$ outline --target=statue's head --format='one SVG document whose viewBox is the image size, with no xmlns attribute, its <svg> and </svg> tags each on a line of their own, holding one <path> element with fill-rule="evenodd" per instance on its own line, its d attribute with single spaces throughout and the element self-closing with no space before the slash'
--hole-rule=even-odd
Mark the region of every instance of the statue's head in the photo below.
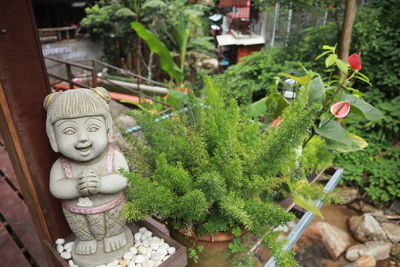
<svg viewBox="0 0 400 267">
<path fill-rule="evenodd" d="M 91 89 L 74 89 L 59 93 L 53 93 L 47 96 L 44 101 L 44 106 L 47 111 L 46 130 L 52 148 L 55 152 L 59 152 L 68 158 L 78 161 L 89 161 L 94 159 L 101 155 L 106 149 L 107 145 L 111 142 L 112 134 L 112 120 L 109 107 L 110 96 L 104 88 L 98 87 Z"/>
</svg>

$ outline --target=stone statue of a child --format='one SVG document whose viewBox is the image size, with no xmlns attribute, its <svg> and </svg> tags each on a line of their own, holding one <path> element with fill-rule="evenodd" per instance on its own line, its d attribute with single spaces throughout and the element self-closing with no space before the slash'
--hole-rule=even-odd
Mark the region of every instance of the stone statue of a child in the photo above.
<svg viewBox="0 0 400 267">
<path fill-rule="evenodd" d="M 69 225 L 76 238 L 72 253 L 75 263 L 81 266 L 94 266 L 107 263 L 122 256 L 133 244 L 132 233 L 126 225 L 126 221 L 122 213 L 122 208 L 125 198 L 123 190 L 127 185 L 127 178 L 119 174 L 120 169 L 129 170 L 125 157 L 110 145 L 112 137 L 112 120 L 109 109 L 110 96 L 104 88 L 99 87 L 91 89 L 75 89 L 66 91 L 62 93 L 54 93 L 47 96 L 44 102 L 47 113 L 46 130 L 52 149 L 62 155 L 52 166 L 50 176 L 50 192 L 57 198 L 62 199 L 62 208 Z"/>
</svg>

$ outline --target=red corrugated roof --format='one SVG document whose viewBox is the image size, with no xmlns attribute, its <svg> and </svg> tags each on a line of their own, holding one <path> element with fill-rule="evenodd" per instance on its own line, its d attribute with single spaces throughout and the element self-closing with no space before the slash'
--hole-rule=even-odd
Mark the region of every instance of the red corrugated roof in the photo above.
<svg viewBox="0 0 400 267">
<path fill-rule="evenodd" d="M 250 7 L 239 7 L 235 9 L 236 12 L 234 12 L 228 13 L 227 16 L 231 18 L 249 18 L 250 16 Z"/>
<path fill-rule="evenodd" d="M 248 1 L 249 0 L 220 0 L 219 7 L 224 7 L 241 6 L 246 6 Z"/>
</svg>

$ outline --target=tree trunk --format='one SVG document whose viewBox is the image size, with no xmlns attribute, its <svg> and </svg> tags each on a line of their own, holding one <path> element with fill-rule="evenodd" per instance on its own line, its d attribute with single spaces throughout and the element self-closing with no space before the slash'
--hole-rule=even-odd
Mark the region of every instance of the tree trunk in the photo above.
<svg viewBox="0 0 400 267">
<path fill-rule="evenodd" d="M 346 62 L 349 54 L 351 41 L 352 31 L 353 26 L 355 18 L 356 10 L 357 6 L 356 5 L 356 0 L 346 0 L 345 11 L 340 39 L 340 49 L 339 58 Z"/>
</svg>

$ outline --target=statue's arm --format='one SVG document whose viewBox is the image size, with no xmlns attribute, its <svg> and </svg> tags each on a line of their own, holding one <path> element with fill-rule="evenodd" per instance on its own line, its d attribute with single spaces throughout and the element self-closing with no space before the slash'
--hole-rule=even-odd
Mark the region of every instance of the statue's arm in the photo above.
<svg viewBox="0 0 400 267">
<path fill-rule="evenodd" d="M 122 190 L 127 186 L 128 182 L 127 178 L 119 174 L 110 174 L 112 175 L 108 175 L 101 177 L 101 180 L 100 193 L 114 193 Z M 122 154 L 122 153 L 116 150 L 114 150 L 114 170 L 118 172 L 121 169 L 129 170 L 127 162 L 125 158 Z"/>
<path fill-rule="evenodd" d="M 61 199 L 73 199 L 81 196 L 78 190 L 77 183 L 77 179 L 69 178 L 65 177 L 64 170 L 60 161 L 59 158 L 53 165 L 51 169 L 50 176 L 50 191 L 54 197 Z"/>
</svg>

